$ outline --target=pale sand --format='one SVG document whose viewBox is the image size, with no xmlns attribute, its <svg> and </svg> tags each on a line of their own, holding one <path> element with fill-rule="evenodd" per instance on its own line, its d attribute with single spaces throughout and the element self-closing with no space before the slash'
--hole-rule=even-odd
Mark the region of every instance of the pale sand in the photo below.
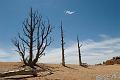
<svg viewBox="0 0 120 80">
<path fill-rule="evenodd" d="M 94 66 L 90 66 L 87 68 L 81 67 L 77 65 L 69 64 L 65 65 L 68 67 L 64 67 L 59 64 L 45 64 L 45 66 L 51 67 L 50 68 L 53 72 L 53 74 L 45 76 L 39 76 L 38 74 L 38 77 L 27 77 L 25 78 L 21 76 L 20 77 L 19 75 L 20 79 L 9 79 L 12 80 L 96 80 L 96 76 L 99 75 L 105 76 L 106 74 L 109 77 L 108 75 L 113 73 L 115 79 L 113 80 L 120 80 L 120 65 L 108 65 L 104 66 L 106 65 Z M 2 72 L 10 70 L 18 69 L 18 66 L 22 65 L 21 63 L 7 62 L 0 62 L 0 72 Z M 117 73 L 117 78 L 114 74 L 115 73 Z"/>
</svg>

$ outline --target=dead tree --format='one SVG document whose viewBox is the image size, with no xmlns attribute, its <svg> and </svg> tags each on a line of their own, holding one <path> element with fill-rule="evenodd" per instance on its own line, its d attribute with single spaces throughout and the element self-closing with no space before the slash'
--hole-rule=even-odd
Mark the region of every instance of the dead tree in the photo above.
<svg viewBox="0 0 120 80">
<path fill-rule="evenodd" d="M 81 52 L 80 48 L 82 47 L 82 43 L 80 46 L 79 42 L 78 35 L 77 38 L 78 47 L 79 59 L 79 66 L 82 66 L 81 56 Z"/>
<path fill-rule="evenodd" d="M 39 58 L 43 55 L 44 55 L 44 50 L 45 52 L 46 47 L 50 45 L 52 40 L 51 39 L 50 34 L 52 30 L 52 28 L 50 24 L 49 19 L 48 21 L 44 21 L 41 15 L 38 14 L 38 11 L 33 11 L 32 8 L 31 8 L 28 18 L 24 20 L 26 21 L 23 22 L 22 28 L 23 34 L 22 36 L 19 32 L 18 35 L 18 37 L 12 40 L 13 43 L 17 49 L 16 51 L 18 52 L 21 57 L 22 60 L 26 66 L 30 66 L 32 68 L 36 68 L 33 66 L 36 66 L 36 62 L 37 64 Z"/>
<path fill-rule="evenodd" d="M 62 65 L 65 66 L 65 62 L 64 51 L 64 43 L 65 45 L 64 40 L 64 36 L 63 32 L 62 21 L 61 24 L 61 39 L 62 51 Z"/>
</svg>

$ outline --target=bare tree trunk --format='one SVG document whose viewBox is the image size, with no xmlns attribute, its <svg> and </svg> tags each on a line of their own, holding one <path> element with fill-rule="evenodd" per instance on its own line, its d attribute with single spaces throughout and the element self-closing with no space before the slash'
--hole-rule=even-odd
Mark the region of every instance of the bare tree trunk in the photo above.
<svg viewBox="0 0 120 80">
<path fill-rule="evenodd" d="M 31 20 L 30 27 L 31 25 L 30 30 L 30 46 L 29 53 L 30 55 L 28 63 L 29 63 L 32 68 L 32 64 L 33 54 L 33 27 L 32 29 L 33 24 L 33 20 L 32 17 L 33 19 L 32 15 L 33 16 L 32 12 L 33 14 L 32 9 L 31 7 L 30 18 L 31 16 Z"/>
<path fill-rule="evenodd" d="M 82 43 L 80 46 L 79 41 L 78 37 L 77 36 L 78 47 L 79 59 L 79 66 L 82 66 L 81 55 L 81 53 L 80 48 L 82 47 Z"/>
<path fill-rule="evenodd" d="M 61 39 L 62 45 L 61 43 L 62 47 L 62 65 L 65 66 L 65 62 L 64 51 L 64 40 L 63 33 L 62 22 L 61 23 Z"/>
</svg>

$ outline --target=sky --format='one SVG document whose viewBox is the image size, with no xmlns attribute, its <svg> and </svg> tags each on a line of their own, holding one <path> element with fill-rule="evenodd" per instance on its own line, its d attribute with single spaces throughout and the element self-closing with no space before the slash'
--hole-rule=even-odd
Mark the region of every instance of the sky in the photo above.
<svg viewBox="0 0 120 80">
<path fill-rule="evenodd" d="M 34 10 L 38 10 L 38 11 L 45 19 L 47 18 L 51 21 L 51 25 L 55 27 L 53 32 L 52 34 L 54 41 L 47 49 L 46 51 L 46 55 L 39 59 L 39 62 L 46 63 L 61 63 L 61 49 L 60 30 L 60 26 L 61 20 L 63 23 L 64 34 L 65 46 L 65 54 L 66 60 L 65 58 L 66 63 L 71 64 L 78 64 L 78 60 L 77 45 L 76 38 L 78 34 L 80 42 L 84 45 L 81 47 L 82 61 L 85 63 L 91 64 L 102 63 L 102 62 L 115 56 L 119 56 L 120 54 L 120 0 L 0 0 L 0 61 L 19 61 L 20 59 L 18 54 L 14 51 L 15 49 L 14 45 L 12 44 L 11 39 L 12 39 L 17 36 L 17 33 L 22 31 L 22 23 L 28 16 L 31 6 Z"/>
</svg>

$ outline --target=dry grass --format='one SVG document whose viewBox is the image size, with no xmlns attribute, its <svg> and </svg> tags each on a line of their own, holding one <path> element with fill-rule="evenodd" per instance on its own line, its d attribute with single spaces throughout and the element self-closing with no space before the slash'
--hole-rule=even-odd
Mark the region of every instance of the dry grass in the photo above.
<svg viewBox="0 0 120 80">
<path fill-rule="evenodd" d="M 102 77 L 109 78 L 111 76 L 112 76 L 111 78 L 115 77 L 113 78 L 115 79 L 107 79 L 108 80 L 120 80 L 120 65 L 110 65 L 104 66 L 106 65 L 94 66 L 90 66 L 87 68 L 81 67 L 77 65 L 73 65 L 69 64 L 65 67 L 62 66 L 58 64 L 45 64 L 45 66 L 49 67 L 50 70 L 52 70 L 53 74 L 49 75 L 42 75 L 42 72 L 38 73 L 38 77 L 26 76 L 15 76 L 15 79 L 14 77 L 9 80 L 96 80 L 96 76 L 98 76 L 98 75 Z M 19 66 L 23 65 L 20 63 L 16 63 L 12 62 L 13 63 L 7 62 L 0 62 L 0 72 L 8 71 L 9 70 L 13 70 L 19 68 Z M 99 79 L 97 80 L 101 80 L 101 79 Z M 103 80 L 106 80 L 104 79 L 102 79 Z"/>
</svg>

